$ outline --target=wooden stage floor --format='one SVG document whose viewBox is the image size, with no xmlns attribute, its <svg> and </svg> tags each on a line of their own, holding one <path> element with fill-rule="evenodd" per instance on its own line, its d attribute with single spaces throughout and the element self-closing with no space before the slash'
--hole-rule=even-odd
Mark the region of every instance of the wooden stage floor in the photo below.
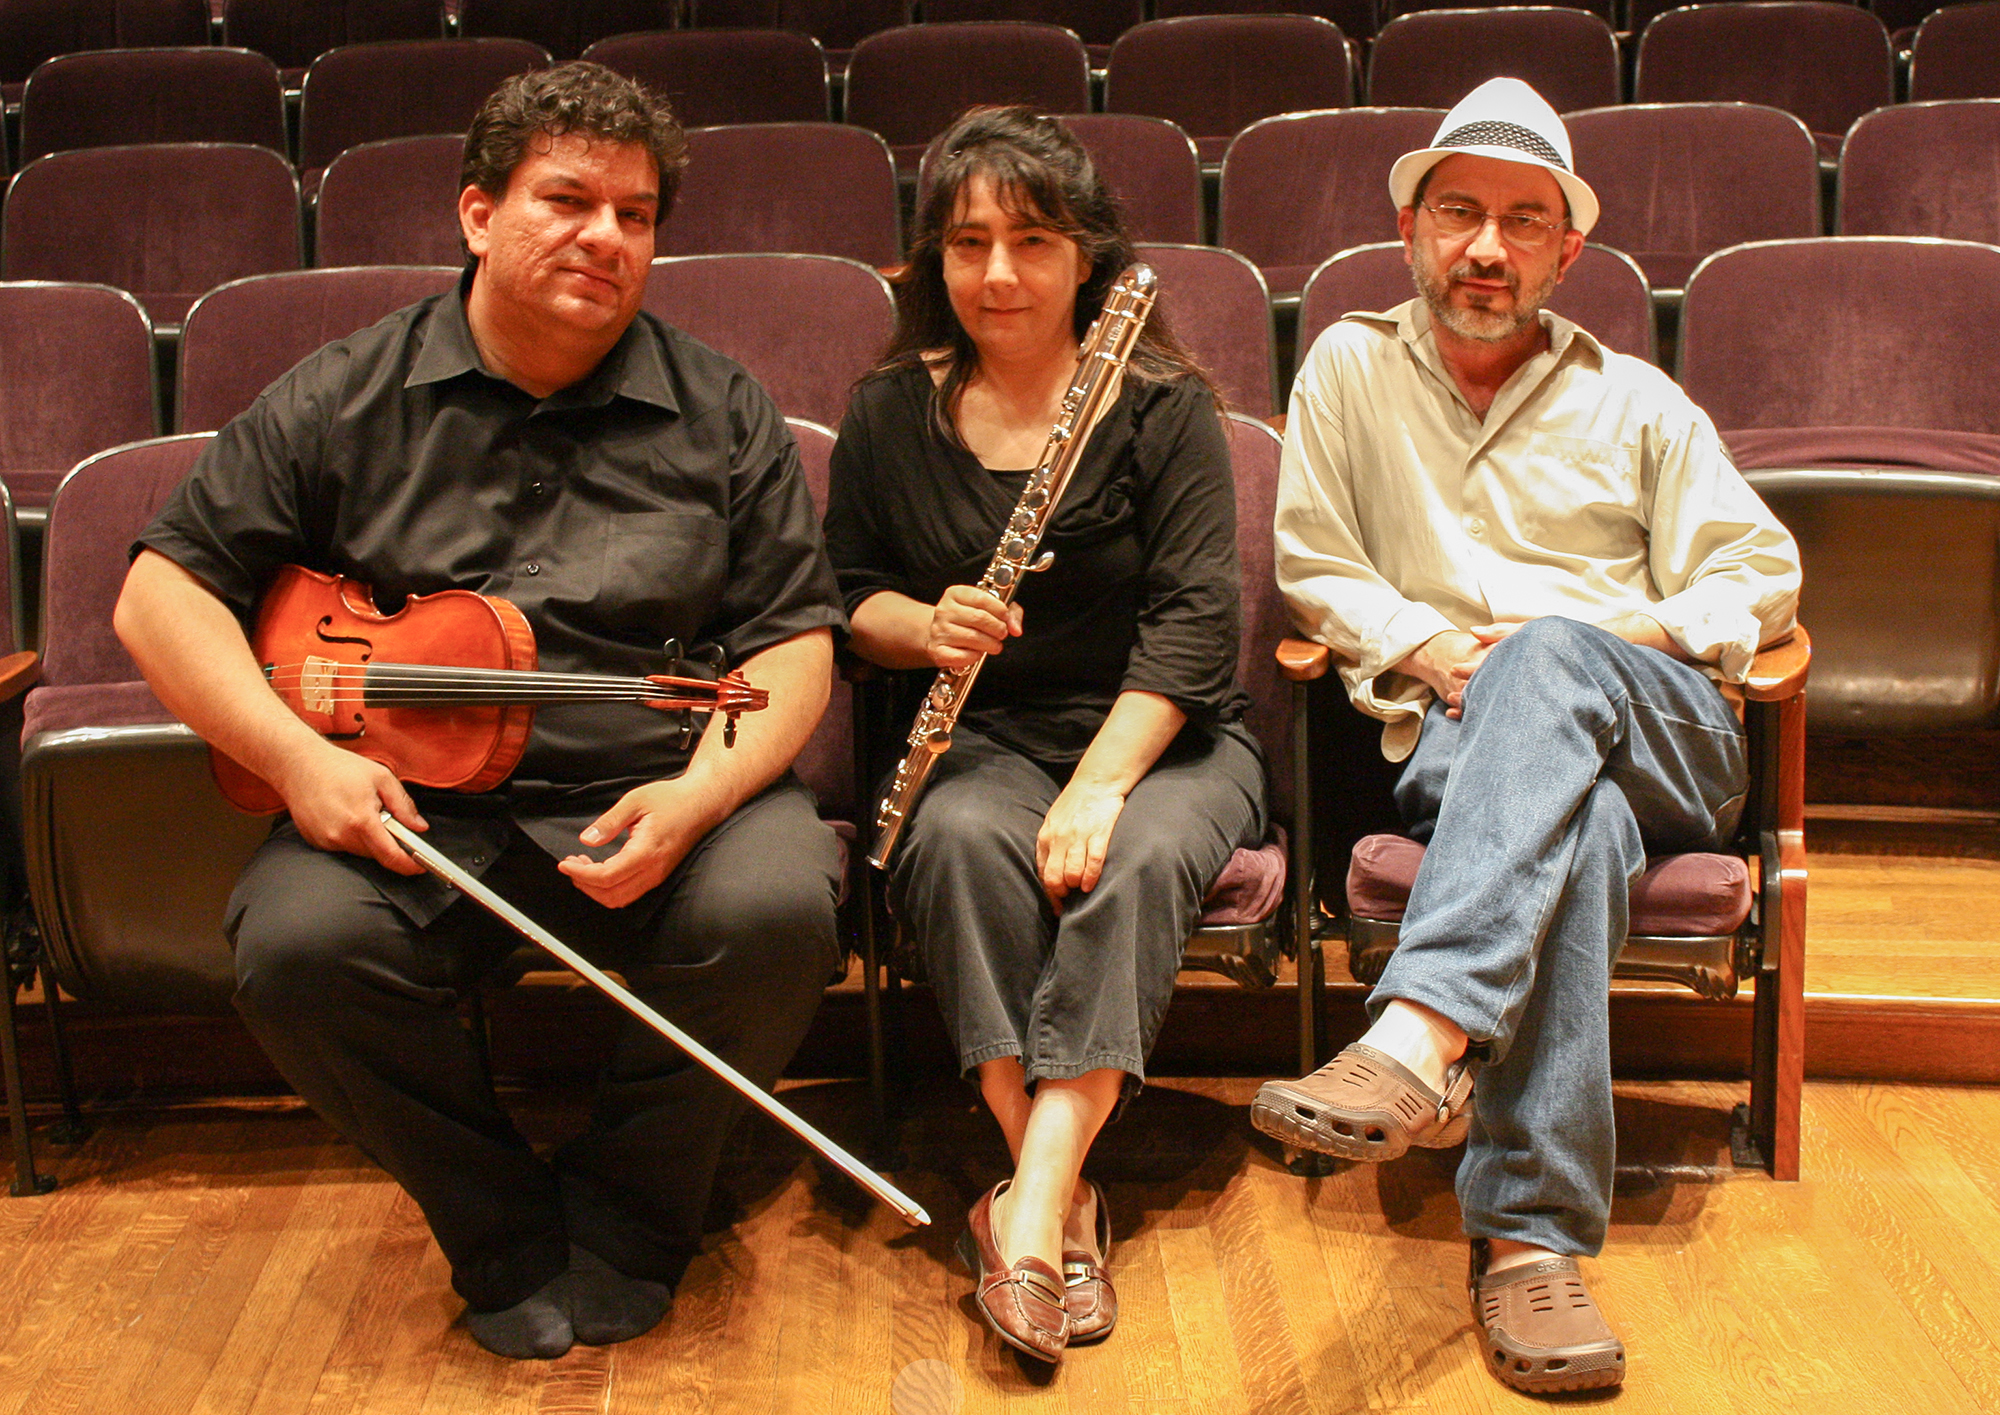
<svg viewBox="0 0 2000 1415">
<path fill-rule="evenodd" d="M 444 1266 L 413 1205 L 297 1103 L 272 1100 L 100 1113 L 97 1135 L 66 1158 L 62 1190 L 0 1205 L 0 1412 L 142 1412 L 146 1415 L 404 1412 L 675 1412 L 930 1415 L 1010 1409 L 1146 1415 L 1377 1411 L 1477 1412 L 1535 1407 L 1487 1378 L 1467 1314 L 1448 1153 L 1299 1180 L 1246 1122 L 1252 1079 L 1156 1082 L 1101 1142 L 1094 1163 L 1115 1215 L 1114 1272 L 1126 1314 L 1107 1344 L 1075 1353 L 1053 1380 L 1030 1375 L 989 1336 L 969 1304 L 970 1279 L 947 1258 L 967 1202 L 999 1175 L 1003 1151 L 966 1091 L 946 1080 L 923 1096 L 907 1129 L 905 1182 L 938 1222 L 914 1233 L 757 1117 L 737 1132 L 712 1242 L 688 1273 L 669 1321 L 648 1337 L 539 1364 L 489 1358 L 457 1327 Z M 1699 1082 L 1621 1085 L 1623 1171 L 1608 1251 L 1588 1270 L 1631 1351 L 1625 1390 L 1591 1402 L 1637 1412 L 1767 1415 L 1975 1415 L 2000 1409 L 2000 1090 L 1841 1083 L 1808 1086 L 1803 1182 L 1700 1175 L 1693 1166 L 1725 1158 L 1723 1109 L 1738 1090 Z M 864 1097 L 853 1082 L 792 1085 L 788 1098 L 834 1134 L 859 1134 Z M 526 1112 L 537 1138 L 557 1133 L 584 1109 L 575 1093 Z"/>
</svg>

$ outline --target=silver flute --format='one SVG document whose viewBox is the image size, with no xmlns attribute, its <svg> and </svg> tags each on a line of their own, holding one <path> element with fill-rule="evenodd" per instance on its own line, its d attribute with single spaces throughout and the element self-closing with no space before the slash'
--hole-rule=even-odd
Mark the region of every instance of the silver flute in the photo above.
<svg viewBox="0 0 2000 1415">
<path fill-rule="evenodd" d="M 1075 373 L 1043 453 L 1009 519 L 994 557 L 976 587 L 1010 605 L 1025 574 L 1048 569 L 1054 552 L 1036 552 L 1068 484 L 1086 440 L 1112 394 L 1157 296 L 1157 279 L 1150 266 L 1133 263 L 1115 279 L 1102 310 L 1083 340 Z M 884 869 L 937 759 L 950 747 L 953 729 L 986 657 L 980 654 L 968 668 L 940 670 L 916 718 L 892 782 L 877 810 L 875 839 L 868 856 L 871 865 Z"/>
</svg>

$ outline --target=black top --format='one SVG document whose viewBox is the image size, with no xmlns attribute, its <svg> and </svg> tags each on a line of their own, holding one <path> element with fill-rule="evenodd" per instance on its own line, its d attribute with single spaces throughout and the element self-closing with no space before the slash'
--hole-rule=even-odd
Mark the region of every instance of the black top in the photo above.
<svg viewBox="0 0 2000 1415">
<path fill-rule="evenodd" d="M 1210 393 L 1196 380 L 1153 384 L 1130 376 L 1089 440 L 1041 546 L 1056 557 L 1050 570 L 1026 577 L 1016 597 L 1024 612 L 1024 632 L 985 663 L 961 721 L 1038 761 L 1071 766 L 1080 758 L 1121 690 L 1146 690 L 1165 696 L 1204 731 L 1241 716 L 1246 700 L 1234 680 L 1240 633 L 1240 596 L 1229 453 Z M 832 459 L 826 538 L 847 609 L 886 589 L 934 604 L 948 587 L 981 579 L 1028 474 L 988 470 L 968 451 L 947 445 L 930 420 L 932 381 L 923 367 L 909 365 L 868 377 L 853 394 Z M 904 674 L 910 712 L 935 674 Z"/>
<path fill-rule="evenodd" d="M 541 400 L 484 371 L 458 294 L 424 300 L 306 358 L 221 431 L 141 540 L 211 585 L 248 628 L 264 585 L 290 562 L 367 582 L 385 614 L 409 597 L 456 587 L 512 600 L 534 628 L 541 669 L 631 675 L 664 671 L 663 641 L 720 645 L 730 665 L 807 630 L 845 624 L 795 446 L 771 400 L 740 366 L 642 312 L 588 379 Z M 543 705 L 514 778 L 484 798 L 425 791 L 419 798 L 440 848 L 482 868 L 510 818 L 557 856 L 581 852 L 575 833 L 631 787 L 683 771 L 678 717 L 634 703 Z M 485 829 L 440 832 L 437 812 L 485 819 Z"/>
</svg>

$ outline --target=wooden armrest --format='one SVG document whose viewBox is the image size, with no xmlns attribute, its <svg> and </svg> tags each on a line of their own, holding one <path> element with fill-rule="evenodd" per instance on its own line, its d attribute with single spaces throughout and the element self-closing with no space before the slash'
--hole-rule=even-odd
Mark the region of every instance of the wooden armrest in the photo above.
<svg viewBox="0 0 2000 1415">
<path fill-rule="evenodd" d="M 38 654 L 33 651 L 21 651 L 0 659 L 0 702 L 9 701 L 39 681 L 41 666 Z"/>
<path fill-rule="evenodd" d="M 1811 657 L 1811 639 L 1803 625 L 1797 625 L 1786 639 L 1759 651 L 1750 669 L 1750 676 L 1743 686 L 1744 696 L 1752 701 L 1780 701 L 1799 693 L 1805 685 Z"/>
<path fill-rule="evenodd" d="M 1266 416 L 1262 420 L 1281 436 L 1286 432 L 1288 413 L 1282 412 Z"/>
<path fill-rule="evenodd" d="M 1290 681 L 1303 682 L 1317 680 L 1326 674 L 1332 662 L 1331 652 L 1325 645 L 1294 638 L 1286 638 L 1276 647 L 1275 654 L 1281 675 Z"/>
</svg>

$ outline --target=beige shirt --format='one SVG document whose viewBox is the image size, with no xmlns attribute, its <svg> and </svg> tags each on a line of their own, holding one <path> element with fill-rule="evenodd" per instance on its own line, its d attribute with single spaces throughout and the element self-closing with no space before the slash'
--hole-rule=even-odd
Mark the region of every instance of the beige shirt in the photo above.
<svg viewBox="0 0 2000 1415">
<path fill-rule="evenodd" d="M 1382 747 L 1389 760 L 1403 760 L 1414 746 L 1432 693 L 1416 679 L 1385 671 L 1438 632 L 1557 615 L 1597 624 L 1634 610 L 1651 616 L 1716 680 L 1741 682 L 1758 648 L 1791 628 L 1801 579 L 1796 544 L 1729 462 L 1711 420 L 1662 372 L 1641 360 L 1609 351 L 1574 324 L 1543 310 L 1551 347 L 1516 370 L 1481 420 L 1464 400 L 1438 356 L 1428 308 L 1414 299 L 1390 312 L 1346 314 L 1314 343 L 1293 385 L 1276 510 L 1276 573 L 1299 629 L 1350 662 L 1340 670 L 1356 707 L 1387 722 Z"/>
</svg>

